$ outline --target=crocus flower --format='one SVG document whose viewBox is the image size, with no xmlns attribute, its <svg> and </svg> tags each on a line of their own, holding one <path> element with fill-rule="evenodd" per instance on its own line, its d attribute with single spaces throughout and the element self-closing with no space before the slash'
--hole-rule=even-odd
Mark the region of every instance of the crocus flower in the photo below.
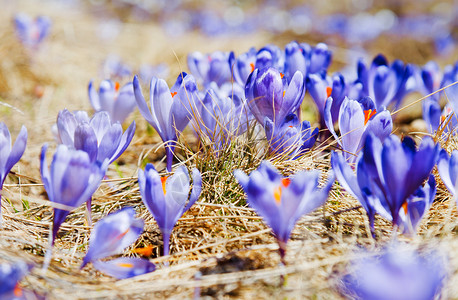
<svg viewBox="0 0 458 300">
<path fill-rule="evenodd" d="M 339 114 L 340 107 L 345 97 L 345 82 L 344 78 L 341 74 L 337 73 L 330 77 L 325 75 L 319 74 L 311 74 L 307 76 L 306 81 L 306 87 L 308 92 L 314 101 L 318 109 L 320 116 L 320 123 L 322 129 L 325 125 L 325 108 L 326 100 L 331 96 L 333 100 L 331 107 L 331 116 L 335 123 L 336 122 Z"/>
<path fill-rule="evenodd" d="M 357 158 L 357 154 L 361 149 L 363 145 L 365 136 L 371 133 L 383 141 L 391 133 L 393 126 L 391 116 L 388 110 L 378 111 L 376 110 L 374 101 L 369 97 L 361 99 L 360 101 L 352 100 L 345 97 L 340 107 L 338 123 L 341 137 L 340 140 L 334 130 L 334 120 L 332 116 L 333 98 L 328 98 L 325 105 L 324 114 L 325 122 L 328 129 L 336 139 L 340 146 L 344 151 L 344 155 L 350 162 L 354 162 Z"/>
<path fill-rule="evenodd" d="M 240 170 L 235 170 L 234 174 L 240 184 L 247 195 L 248 204 L 260 215 L 272 230 L 278 242 L 281 259 L 283 263 L 286 250 L 286 244 L 296 223 L 303 215 L 311 212 L 325 203 L 330 189 L 334 181 L 334 175 L 331 174 L 327 183 L 323 188 L 319 189 L 318 185 L 319 174 L 318 170 L 297 172 L 292 178 L 284 178 L 278 172 L 269 162 L 263 161 L 257 170 L 253 171 L 249 176 Z"/>
<path fill-rule="evenodd" d="M 70 211 L 76 208 L 90 199 L 98 187 L 105 174 L 108 163 L 108 158 L 100 165 L 96 163 L 92 162 L 87 152 L 78 150 L 72 150 L 63 145 L 59 145 L 54 156 L 49 170 L 46 161 L 46 152 L 48 147 L 46 143 L 42 148 L 41 155 L 41 175 L 44 187 L 48 195 L 49 200 L 62 206 L 53 209 L 54 211 L 53 225 L 50 240 L 50 247 L 47 252 L 45 257 L 44 270 L 48 267 L 51 258 L 53 246 L 60 226 L 65 220 Z"/>
<path fill-rule="evenodd" d="M 169 255 L 169 241 L 172 230 L 178 220 L 194 203 L 198 198 L 200 194 L 202 181 L 200 172 L 195 167 L 192 171 L 192 180 L 193 186 L 189 197 L 189 188 L 190 184 L 187 169 L 183 166 L 179 167 L 171 177 L 160 177 L 152 164 L 147 164 L 144 171 L 139 169 L 138 176 L 139 184 L 142 200 L 156 221 L 162 234 L 164 246 L 164 255 Z"/>
<path fill-rule="evenodd" d="M 19 161 L 23 154 L 25 150 L 27 141 L 27 130 L 23 125 L 19 133 L 13 146 L 11 144 L 11 136 L 8 128 L 4 122 L 0 122 L 0 198 L 3 187 L 4 182 L 12 167 Z M 1 204 L 0 206 L 0 228 L 2 227 Z"/>
<path fill-rule="evenodd" d="M 262 69 L 273 68 L 279 71 L 279 72 L 283 72 L 284 70 L 285 59 L 283 51 L 279 47 L 270 44 L 265 46 L 259 50 L 256 55 L 256 59 L 255 68 L 258 69 Z"/>
<path fill-rule="evenodd" d="M 51 22 L 49 18 L 45 16 L 37 16 L 33 21 L 29 16 L 25 14 L 21 13 L 16 15 L 14 19 L 16 33 L 22 44 L 32 49 L 37 49 L 38 47 L 48 34 L 51 26 Z"/>
<path fill-rule="evenodd" d="M 61 143 L 72 149 L 82 150 L 88 153 L 89 157 L 92 162 L 96 161 L 100 164 L 107 158 L 110 164 L 117 159 L 126 149 L 130 143 L 134 135 L 136 126 L 134 120 L 124 133 L 122 127 L 119 122 L 112 124 L 109 113 L 105 111 L 96 112 L 90 120 L 86 112 L 80 111 L 72 113 L 65 109 L 58 113 L 57 122 L 58 136 Z"/>
<path fill-rule="evenodd" d="M 277 70 L 273 68 L 266 68 L 264 69 L 255 69 L 248 79 L 245 89 L 245 93 L 250 110 L 259 123 L 263 124 L 266 117 L 270 119 L 277 126 L 283 123 L 287 115 L 298 110 L 303 99 L 305 91 L 305 85 L 302 73 L 298 71 L 296 72 L 289 83 L 282 79 L 281 73 Z"/>
<path fill-rule="evenodd" d="M 198 111 L 199 113 L 195 115 L 193 119 L 195 123 L 194 127 L 199 135 L 204 134 L 213 142 L 215 149 L 221 149 L 222 145 L 227 145 L 231 140 L 234 137 L 244 133 L 247 130 L 251 115 L 244 99 L 234 94 L 232 97 L 229 96 L 213 82 L 212 82 L 204 98 Z"/>
<path fill-rule="evenodd" d="M 440 152 L 439 157 L 437 164 L 439 174 L 444 184 L 452 195 L 456 198 L 457 194 L 457 190 L 456 189 L 457 185 L 458 173 L 458 150 L 453 150 L 450 157 L 446 150 L 442 149 Z"/>
<path fill-rule="evenodd" d="M 231 68 L 234 80 L 241 86 L 245 86 L 247 80 L 249 76 L 255 69 L 256 57 L 257 52 L 255 48 L 250 48 L 248 52 L 243 53 L 236 58 L 232 51 L 229 57 L 229 61 Z"/>
<path fill-rule="evenodd" d="M 136 106 L 136 103 L 132 83 L 128 83 L 120 89 L 119 83 L 109 80 L 105 80 L 101 82 L 98 93 L 95 89 L 92 81 L 89 83 L 88 90 L 89 99 L 92 106 L 96 112 L 101 111 L 107 111 L 112 122 L 114 123 L 118 122 L 122 124 L 129 114 L 133 111 Z"/>
<path fill-rule="evenodd" d="M 309 121 L 300 122 L 298 118 L 295 114 L 291 113 L 286 117 L 284 121 L 280 126 L 276 127 L 272 121 L 266 117 L 264 128 L 271 152 L 275 154 L 279 154 L 288 153 L 289 156 L 296 157 L 302 154 L 307 150 L 311 149 L 315 143 L 318 133 L 318 128 L 312 129 Z"/>
<path fill-rule="evenodd" d="M 220 85 L 231 80 L 232 76 L 231 66 L 229 60 L 230 53 L 228 52 L 215 51 L 215 52 L 206 55 L 199 52 L 195 52 L 188 54 L 187 63 L 188 61 L 188 67 L 190 71 L 201 84 L 205 87 L 211 82 L 215 82 Z"/>
<path fill-rule="evenodd" d="M 101 261 L 101 259 L 114 255 L 123 253 L 122 251 L 136 241 L 143 231 L 143 220 L 135 218 L 135 210 L 131 207 L 126 207 L 118 211 L 110 214 L 95 224 L 94 228 L 89 241 L 89 249 L 83 260 L 81 267 L 82 268 L 91 261 L 95 268 L 102 272 L 119 279 L 122 279 L 154 271 L 155 266 L 147 260 L 136 258 L 129 258 L 125 257 L 107 261 Z"/>
<path fill-rule="evenodd" d="M 399 107 L 402 100 L 411 87 L 408 81 L 413 76 L 413 67 L 410 65 L 405 65 L 402 61 L 396 60 L 390 66 L 385 57 L 380 54 L 374 58 L 374 59 L 369 69 L 361 60 L 358 63 L 358 79 L 354 84 L 349 86 L 350 91 L 348 91 L 349 95 L 358 99 L 369 96 L 375 101 L 376 109 L 378 109 L 393 104 L 395 108 Z M 355 93 L 354 89 L 359 91 Z"/>
<path fill-rule="evenodd" d="M 393 224 L 403 227 L 404 231 L 412 231 L 426 211 L 426 207 L 430 206 L 435 194 L 435 180 L 430 178 L 427 185 L 421 186 L 424 181 L 428 178 L 436 162 L 439 146 L 434 144 L 433 140 L 429 137 L 424 138 L 418 150 L 416 150 L 414 141 L 406 136 L 401 143 L 398 137 L 391 135 L 386 139 L 384 144 L 370 133 L 365 139 L 363 151 L 356 164 L 356 176 L 342 155 L 334 152 L 331 159 L 332 166 L 338 180 L 345 190 L 359 200 L 368 215 L 370 226 L 373 231 L 375 213 L 379 214 L 387 220 L 391 220 Z M 409 204 L 414 211 L 409 212 Z M 424 205 L 423 209 L 416 205 Z M 415 203 L 422 200 L 423 204 Z"/>
<path fill-rule="evenodd" d="M 326 44 L 320 43 L 313 47 L 305 43 L 300 44 L 294 41 L 286 45 L 285 50 L 285 60 L 284 73 L 287 78 L 291 78 L 297 70 L 301 72 L 305 79 L 305 77 L 310 74 L 325 74 L 330 63 L 332 55 Z"/>
<path fill-rule="evenodd" d="M 136 75 L 133 81 L 135 97 L 140 111 L 143 116 L 147 121 L 158 133 L 165 144 L 167 159 L 167 169 L 170 173 L 172 166 L 174 149 L 179 136 L 189 122 L 195 110 L 195 103 L 197 103 L 198 92 L 194 77 L 185 73 L 180 73 L 174 86 L 170 90 L 165 80 L 153 77 L 150 86 L 150 94 L 151 112 L 146 103 L 142 93 L 140 83 Z"/>
<path fill-rule="evenodd" d="M 30 271 L 31 265 L 21 261 L 13 264 L 5 263 L 0 264 L 0 299 L 25 299 L 22 289 L 18 285 L 19 281 Z"/>
<path fill-rule="evenodd" d="M 428 95 L 439 89 L 440 87 L 441 74 L 439 66 L 435 62 L 431 61 L 421 68 L 415 68 L 414 71 L 415 78 L 418 91 L 424 95 Z M 436 93 L 423 100 L 422 107 L 423 117 L 427 125 L 427 128 L 430 133 L 432 133 L 437 130 L 440 124 L 441 108 L 439 103 L 440 93 Z"/>
<path fill-rule="evenodd" d="M 101 272 L 118 279 L 124 279 L 148 273 L 155 271 L 155 265 L 149 261 L 145 259 L 139 258 L 133 258 L 121 257 L 112 260 L 106 261 L 97 260 L 92 262 L 94 267 Z"/>
<path fill-rule="evenodd" d="M 132 73 L 131 67 L 124 63 L 119 56 L 115 55 L 109 55 L 105 60 L 102 66 L 102 77 L 104 78 L 115 79 L 122 79 L 128 77 L 130 77 Z"/>
<path fill-rule="evenodd" d="M 361 300 L 365 299 L 380 300 L 424 300 L 437 299 L 445 282 L 447 275 L 445 257 L 436 251 L 430 251 L 421 253 L 407 246 L 396 243 L 379 254 L 371 253 L 367 251 L 362 251 L 361 257 L 352 261 L 340 282 L 338 287 L 340 292 L 348 299 L 356 299 Z"/>
</svg>

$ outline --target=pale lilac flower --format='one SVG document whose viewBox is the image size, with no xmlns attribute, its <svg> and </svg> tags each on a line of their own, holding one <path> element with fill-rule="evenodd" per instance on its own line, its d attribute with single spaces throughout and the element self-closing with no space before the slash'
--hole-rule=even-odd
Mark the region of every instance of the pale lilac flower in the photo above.
<svg viewBox="0 0 458 300">
<path fill-rule="evenodd" d="M 190 180 L 187 169 L 183 166 L 179 167 L 171 177 L 160 177 L 152 164 L 147 164 L 144 171 L 139 169 L 138 176 L 140 190 L 143 202 L 155 219 L 162 234 L 164 246 L 164 255 L 169 255 L 169 241 L 172 230 L 178 220 L 194 203 L 198 198 L 200 194 L 202 181 L 200 172 L 195 167 L 192 171 L 192 180 L 193 186 L 189 197 Z"/>
<path fill-rule="evenodd" d="M 233 173 L 247 195 L 247 202 L 264 220 L 272 230 L 278 242 L 280 255 L 283 263 L 286 250 L 286 245 L 292 231 L 297 221 L 304 215 L 311 212 L 325 203 L 329 192 L 334 180 L 334 174 L 330 175 L 327 183 L 322 189 L 318 189 L 319 171 L 315 170 L 298 172 L 290 178 L 284 178 L 278 172 L 268 161 L 263 161 L 257 170 L 253 171 L 248 177 L 242 170 L 237 170 Z"/>
<path fill-rule="evenodd" d="M 41 155 L 41 162 L 40 166 L 42 179 L 44 187 L 48 195 L 49 200 L 54 203 L 65 206 L 65 208 L 54 208 L 54 214 L 52 230 L 50 238 L 50 247 L 47 252 L 45 258 L 44 269 L 47 269 L 51 258 L 53 246 L 60 226 L 65 220 L 70 211 L 78 207 L 82 204 L 90 199 L 98 187 L 105 174 L 108 164 L 108 158 L 102 164 L 98 164 L 91 161 L 89 156 L 86 152 L 78 150 L 70 150 L 64 145 L 59 145 L 51 163 L 50 170 L 46 162 L 46 153 L 48 146 L 46 143 L 42 148 Z"/>
<path fill-rule="evenodd" d="M 136 103 L 132 83 L 127 83 L 121 89 L 118 82 L 114 82 L 110 80 L 103 80 L 100 85 L 98 93 L 93 85 L 92 81 L 89 83 L 88 90 L 89 99 L 92 106 L 96 112 L 103 111 L 108 112 L 112 123 L 118 122 L 122 124 L 129 114 L 132 113 L 136 106 Z"/>
<path fill-rule="evenodd" d="M 165 144 L 167 159 L 167 169 L 170 173 L 172 166 L 174 149 L 179 136 L 189 122 L 195 110 L 195 105 L 198 101 L 198 93 L 197 86 L 193 77 L 182 72 L 178 77 L 174 86 L 170 90 L 165 80 L 153 77 L 150 86 L 150 109 L 148 106 L 142 93 L 140 83 L 136 75 L 133 81 L 135 97 L 140 111 L 142 115 L 147 121 L 158 133 Z"/>
<path fill-rule="evenodd" d="M 14 20 L 16 33 L 22 44 L 32 49 L 36 50 L 45 38 L 48 36 L 51 25 L 51 22 L 49 18 L 45 16 L 37 16 L 33 21 L 27 14 L 21 13 L 15 16 Z"/>
<path fill-rule="evenodd" d="M 99 221 L 95 225 L 89 241 L 89 249 L 83 260 L 81 270 L 87 263 L 91 262 L 97 270 L 119 279 L 123 279 L 151 272 L 155 270 L 155 265 L 144 259 L 123 257 L 107 261 L 101 261 L 101 259 L 117 254 L 121 254 L 123 250 L 135 242 L 142 233 L 144 224 L 143 220 L 135 218 L 135 210 L 131 207 L 126 207 L 118 211 L 110 214 Z"/>
<path fill-rule="evenodd" d="M 27 131 L 26 127 L 22 126 L 20 133 L 19 133 L 13 146 L 12 145 L 11 136 L 8 128 L 4 122 L 0 122 L 0 198 L 3 187 L 4 182 L 12 167 L 19 161 L 23 154 L 25 150 L 27 142 Z M 0 228 L 2 227 L 1 204 L 0 206 Z"/>
<path fill-rule="evenodd" d="M 432 251 L 421 253 L 407 246 L 396 242 L 381 253 L 377 254 L 366 251 L 361 251 L 361 257 L 354 260 L 347 269 L 346 274 L 341 280 L 338 286 L 339 291 L 348 299 L 359 300 L 427 300 L 440 298 L 441 290 L 444 286 L 447 275 L 445 257 L 437 251 Z"/>
</svg>

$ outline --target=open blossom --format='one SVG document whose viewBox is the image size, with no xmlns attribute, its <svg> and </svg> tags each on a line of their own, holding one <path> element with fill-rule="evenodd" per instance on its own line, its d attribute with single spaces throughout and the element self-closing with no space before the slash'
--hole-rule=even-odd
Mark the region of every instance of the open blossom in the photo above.
<svg viewBox="0 0 458 300">
<path fill-rule="evenodd" d="M 193 186 L 189 197 L 190 180 L 187 169 L 184 166 L 178 167 L 174 174 L 168 177 L 160 177 L 152 164 L 147 164 L 144 171 L 139 169 L 138 176 L 140 190 L 143 202 L 155 219 L 162 234 L 164 246 L 164 255 L 168 255 L 169 251 L 169 242 L 171 233 L 178 219 L 193 205 L 200 195 L 202 181 L 200 172 L 195 167 L 192 171 L 192 182 Z"/>
<path fill-rule="evenodd" d="M 121 89 L 118 82 L 114 82 L 110 80 L 103 80 L 100 85 L 98 93 L 93 85 L 92 81 L 89 83 L 88 90 L 89 99 L 92 106 L 96 112 L 101 111 L 107 111 L 110 117 L 112 123 L 118 122 L 122 124 L 129 114 L 133 112 L 134 108 L 136 107 L 136 103 L 132 83 L 127 83 Z"/>
<path fill-rule="evenodd" d="M 245 89 L 245 93 L 248 105 L 253 115 L 260 124 L 264 124 L 265 118 L 269 118 L 277 126 L 283 123 L 287 115 L 296 112 L 299 108 L 303 99 L 305 91 L 305 87 L 304 78 L 301 72 L 297 71 L 288 84 L 279 71 L 273 68 L 265 68 L 263 69 L 255 69 L 248 78 Z"/>
<path fill-rule="evenodd" d="M 242 170 L 237 170 L 233 173 L 247 195 L 247 202 L 264 220 L 272 230 L 276 238 L 279 245 L 279 250 L 282 261 L 284 261 L 287 242 L 294 227 L 299 218 L 306 214 L 311 212 L 325 203 L 330 189 L 334 181 L 334 176 L 331 174 L 327 184 L 319 190 L 318 186 L 319 172 L 315 170 L 298 172 L 290 178 L 284 178 L 278 172 L 269 162 L 263 161 L 257 170 L 253 171 L 248 177 Z"/>
<path fill-rule="evenodd" d="M 62 144 L 65 144 L 67 147 L 87 152 L 92 163 L 96 161 L 100 164 L 107 158 L 110 164 L 117 159 L 126 149 L 130 143 L 134 135 L 136 126 L 134 121 L 124 133 L 121 124 L 118 122 L 112 124 L 109 113 L 105 111 L 96 112 L 90 120 L 85 111 L 69 112 L 66 108 L 58 113 L 57 122 L 58 136 Z"/>
<path fill-rule="evenodd" d="M 361 257 L 353 260 L 347 269 L 346 273 L 342 278 L 338 286 L 339 291 L 348 299 L 359 300 L 371 299 L 372 300 L 425 300 L 436 299 L 440 293 L 447 277 L 446 264 L 445 257 L 437 251 L 432 251 L 421 253 L 405 245 L 402 245 L 396 242 L 379 254 L 371 253 L 368 251 L 361 251 Z"/>
<path fill-rule="evenodd" d="M 98 187 L 105 174 L 108 164 L 108 158 L 102 164 L 98 164 L 91 161 L 89 156 L 86 152 L 79 150 L 72 150 L 63 145 L 59 145 L 53 158 L 49 169 L 46 162 L 46 152 L 48 147 L 46 143 L 42 148 L 41 155 L 41 163 L 40 167 L 42 180 L 45 189 L 51 202 L 66 206 L 64 207 L 54 208 L 53 224 L 50 243 L 51 247 L 46 253 L 44 268 L 46 269 L 49 264 L 51 258 L 52 250 L 60 226 L 65 220 L 70 211 L 76 208 L 90 199 Z"/>
<path fill-rule="evenodd" d="M 361 150 L 366 136 L 371 133 L 383 141 L 392 131 L 393 125 L 390 113 L 387 110 L 377 111 L 374 103 L 370 97 L 364 98 L 359 101 L 348 99 L 346 96 L 340 107 L 338 122 L 341 138 L 338 137 L 334 129 L 334 120 L 332 116 L 333 99 L 329 97 L 326 101 L 324 116 L 326 125 L 328 129 L 335 138 L 344 152 L 344 156 L 351 162 L 355 162 L 357 157 L 357 153 Z"/>
<path fill-rule="evenodd" d="M 250 48 L 247 52 L 243 53 L 236 57 L 232 51 L 229 58 L 229 59 L 234 81 L 239 85 L 244 87 L 249 76 L 255 69 L 256 57 L 257 52 L 255 48 Z"/>
<path fill-rule="evenodd" d="M 95 268 L 111 276 L 122 279 L 154 271 L 156 267 L 147 260 L 138 258 L 130 258 L 124 257 L 106 261 L 102 261 L 101 259 L 114 255 L 123 253 L 122 251 L 136 241 L 143 231 L 143 220 L 135 218 L 135 210 L 131 207 L 126 207 L 118 211 L 110 214 L 99 221 L 95 225 L 89 241 L 89 249 L 83 260 L 81 267 L 82 268 L 91 261 Z"/>
<path fill-rule="evenodd" d="M 331 160 L 331 164 L 338 180 L 344 189 L 358 199 L 367 213 L 372 231 L 374 224 L 374 218 L 376 213 L 403 229 L 404 233 L 414 234 L 417 225 L 430 206 L 434 198 L 436 189 L 434 177 L 430 175 L 435 164 L 439 149 L 430 137 L 425 137 L 417 151 L 414 141 L 406 136 L 402 142 L 397 137 L 392 135 L 386 139 L 384 144 L 377 138 L 372 135 L 367 135 L 363 151 L 356 164 L 356 176 L 341 154 L 333 152 Z M 428 182 L 422 187 L 423 182 L 429 178 Z"/>
<path fill-rule="evenodd" d="M 170 90 L 165 80 L 154 77 L 151 79 L 150 90 L 150 104 L 151 108 L 149 109 L 141 90 L 140 83 L 136 75 L 133 81 L 135 97 L 140 111 L 142 115 L 147 121 L 157 132 L 165 144 L 167 159 L 167 169 L 170 173 L 172 166 L 174 149 L 179 136 L 189 122 L 195 109 L 195 105 L 198 101 L 198 92 L 196 83 L 192 75 L 188 75 L 182 72 L 178 77 L 174 85 Z"/>
<path fill-rule="evenodd" d="M 14 19 L 16 33 L 23 45 L 32 49 L 36 49 L 47 36 L 48 36 L 51 25 L 51 22 L 49 18 L 45 16 L 38 16 L 34 19 L 32 19 L 27 15 L 23 13 L 16 15 Z"/>
<path fill-rule="evenodd" d="M 368 96 L 374 100 L 376 105 L 376 110 L 393 104 L 395 108 L 399 107 L 404 97 L 414 86 L 410 83 L 414 81 L 413 77 L 413 68 L 410 64 L 405 65 L 401 60 L 395 60 L 390 66 L 384 55 L 378 54 L 373 60 L 369 68 L 360 60 L 358 63 L 358 78 L 353 84 L 349 86 L 348 96 L 354 99 L 361 99 Z"/>
<path fill-rule="evenodd" d="M 4 122 L 0 122 L 0 198 L 3 187 L 4 182 L 12 167 L 19 161 L 23 154 L 25 150 L 27 142 L 27 130 L 23 125 L 19 133 L 13 146 L 12 145 L 11 136 L 8 128 Z M 0 229 L 2 224 L 1 209 L 1 204 L 0 207 Z"/>
</svg>

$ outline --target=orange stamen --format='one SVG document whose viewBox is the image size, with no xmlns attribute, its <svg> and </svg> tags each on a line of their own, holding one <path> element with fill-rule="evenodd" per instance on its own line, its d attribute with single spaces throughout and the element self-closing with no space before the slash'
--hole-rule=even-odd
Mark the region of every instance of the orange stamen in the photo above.
<svg viewBox="0 0 458 300">
<path fill-rule="evenodd" d="M 444 116 L 443 114 L 441 117 L 441 123 L 444 123 L 446 118 L 445 114 Z"/>
<path fill-rule="evenodd" d="M 327 97 L 328 98 L 331 96 L 332 92 L 332 87 L 326 87 L 326 91 Z"/>
<path fill-rule="evenodd" d="M 282 73 L 280 73 L 281 79 L 285 78 L 284 77 L 284 74 Z"/>
<path fill-rule="evenodd" d="M 364 113 L 365 118 L 364 123 L 365 126 L 369 120 L 376 114 L 376 110 L 368 109 L 370 110 L 365 110 Z"/>
<path fill-rule="evenodd" d="M 291 182 L 291 179 L 289 178 L 282 178 L 281 181 L 282 184 L 285 188 L 289 186 Z"/>
<path fill-rule="evenodd" d="M 165 196 L 166 194 L 166 181 L 168 177 L 169 176 L 163 176 L 164 177 L 161 177 L 162 188 L 163 190 Z"/>
<path fill-rule="evenodd" d="M 283 91 L 283 98 L 285 95 L 286 91 Z"/>
<path fill-rule="evenodd" d="M 18 284 L 16 284 L 16 285 L 13 292 L 16 297 L 21 297 L 22 295 L 22 289 L 20 288 Z"/>
<path fill-rule="evenodd" d="M 254 63 L 250 63 L 251 68 L 251 72 L 253 72 L 255 68 L 255 67 Z"/>
<path fill-rule="evenodd" d="M 129 263 L 118 263 L 117 265 L 120 267 L 128 268 L 132 268 L 134 267 L 133 264 Z"/>
<path fill-rule="evenodd" d="M 171 92 L 172 99 L 177 93 L 178 92 L 176 92 Z"/>
<path fill-rule="evenodd" d="M 140 248 L 136 248 L 131 251 L 133 253 L 142 254 L 140 255 L 146 256 L 148 257 L 152 255 L 153 247 L 152 245 L 148 245 L 148 246 Z"/>
<path fill-rule="evenodd" d="M 407 202 L 405 202 L 402 204 L 402 208 L 403 208 L 406 215 L 407 215 L 408 211 L 408 206 Z"/>
<path fill-rule="evenodd" d="M 118 92 L 120 87 L 120 86 L 119 82 L 115 82 L 115 91 Z"/>
</svg>

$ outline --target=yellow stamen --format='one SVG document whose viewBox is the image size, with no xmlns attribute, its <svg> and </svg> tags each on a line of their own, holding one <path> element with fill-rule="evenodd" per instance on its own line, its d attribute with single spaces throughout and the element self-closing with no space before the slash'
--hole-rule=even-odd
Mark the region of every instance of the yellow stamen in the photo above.
<svg viewBox="0 0 458 300">
<path fill-rule="evenodd" d="M 285 95 L 286 91 L 283 91 L 283 98 Z"/>
<path fill-rule="evenodd" d="M 332 92 L 332 87 L 326 87 L 327 98 L 329 98 L 331 96 Z"/>
<path fill-rule="evenodd" d="M 162 187 L 164 195 L 166 195 L 166 181 L 168 177 L 169 176 L 165 176 L 161 177 L 161 179 Z"/>
<path fill-rule="evenodd" d="M 365 110 L 364 113 L 365 118 L 364 123 L 365 126 L 369 120 L 376 114 L 376 110 L 368 109 L 370 110 Z"/>
<path fill-rule="evenodd" d="M 120 267 L 128 268 L 132 268 L 134 267 L 133 264 L 129 263 L 118 263 L 117 265 Z"/>
<path fill-rule="evenodd" d="M 274 189 L 274 198 L 277 204 L 280 205 L 281 203 L 281 192 L 282 194 L 281 186 L 280 186 Z"/>
</svg>

